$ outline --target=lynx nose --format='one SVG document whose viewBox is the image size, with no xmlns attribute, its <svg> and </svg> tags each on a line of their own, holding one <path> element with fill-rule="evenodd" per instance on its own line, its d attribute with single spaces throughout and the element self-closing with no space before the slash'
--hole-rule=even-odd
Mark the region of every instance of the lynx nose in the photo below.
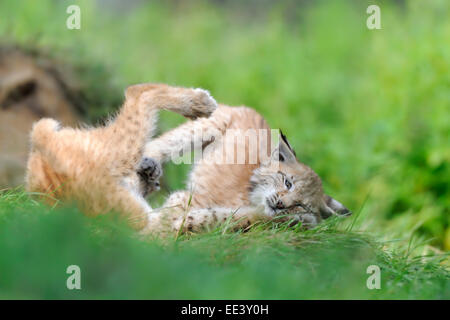
<svg viewBox="0 0 450 320">
<path fill-rule="evenodd" d="M 284 209 L 285 207 L 282 201 L 280 200 L 278 200 L 276 204 L 276 208 L 279 209 Z"/>
</svg>

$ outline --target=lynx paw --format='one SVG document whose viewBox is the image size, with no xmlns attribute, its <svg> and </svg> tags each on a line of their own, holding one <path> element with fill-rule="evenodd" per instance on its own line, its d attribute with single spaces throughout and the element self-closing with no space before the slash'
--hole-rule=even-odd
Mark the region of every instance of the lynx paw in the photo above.
<svg viewBox="0 0 450 320">
<path fill-rule="evenodd" d="M 60 123 L 54 119 L 48 118 L 44 118 L 35 123 L 34 124 L 31 133 L 31 140 L 33 147 L 38 149 L 43 148 L 48 144 L 55 132 L 61 129 Z"/>
<path fill-rule="evenodd" d="M 145 196 L 154 191 L 158 191 L 160 187 L 159 180 L 162 174 L 162 170 L 161 166 L 154 158 L 144 157 L 141 162 L 137 171 L 137 173 L 141 180 L 142 189 L 144 196 Z"/>
<path fill-rule="evenodd" d="M 213 97 L 212 97 L 208 91 L 200 88 L 195 88 L 197 89 L 192 89 L 192 94 L 190 98 L 191 106 L 191 110 L 185 116 L 190 118 L 195 119 L 199 117 L 207 117 L 211 115 L 217 108 L 217 103 Z"/>
<path fill-rule="evenodd" d="M 290 226 L 293 226 L 301 222 L 304 229 L 310 229 L 316 226 L 320 222 L 319 219 L 313 214 L 306 213 L 302 214 L 297 214 L 292 217 L 289 217 L 291 222 Z"/>
</svg>

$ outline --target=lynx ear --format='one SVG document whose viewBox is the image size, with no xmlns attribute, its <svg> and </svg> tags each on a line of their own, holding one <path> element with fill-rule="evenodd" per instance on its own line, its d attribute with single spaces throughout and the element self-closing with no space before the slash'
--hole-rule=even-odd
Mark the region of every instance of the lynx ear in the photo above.
<svg viewBox="0 0 450 320">
<path fill-rule="evenodd" d="M 320 209 L 321 216 L 325 219 L 333 215 L 349 215 L 351 214 L 350 210 L 349 210 L 339 202 L 331 197 L 327 195 L 324 195 L 323 203 L 321 208 Z"/>
<path fill-rule="evenodd" d="M 275 161 L 286 162 L 297 161 L 296 158 L 296 154 L 295 152 L 290 145 L 285 136 L 280 129 L 280 135 L 279 144 L 278 146 L 275 150 L 273 156 Z"/>
</svg>

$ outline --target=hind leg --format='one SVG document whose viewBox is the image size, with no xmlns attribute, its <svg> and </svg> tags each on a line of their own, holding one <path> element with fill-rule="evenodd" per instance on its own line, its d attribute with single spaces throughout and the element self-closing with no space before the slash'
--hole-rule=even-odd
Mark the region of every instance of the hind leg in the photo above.
<svg viewBox="0 0 450 320">
<path fill-rule="evenodd" d="M 134 190 L 123 186 L 118 186 L 115 190 L 108 195 L 107 200 L 109 205 L 111 209 L 117 211 L 125 216 L 127 221 L 133 228 L 137 230 L 141 230 L 148 225 L 148 215 L 152 210 L 150 206 L 143 197 Z"/>
<path fill-rule="evenodd" d="M 169 86 L 164 84 L 144 83 L 142 84 L 132 85 L 127 88 L 125 93 L 126 99 L 134 103 L 148 103 L 158 109 L 166 109 L 180 114 L 188 118 L 195 119 L 199 117 L 208 117 L 217 107 L 217 103 L 207 90 L 199 88 L 189 88 Z"/>
<path fill-rule="evenodd" d="M 152 158 L 144 157 L 141 161 L 138 167 L 137 172 L 140 182 L 142 193 L 144 197 L 153 192 L 159 190 L 160 187 L 159 180 L 162 174 L 162 170 L 161 165 L 157 161 Z"/>
</svg>

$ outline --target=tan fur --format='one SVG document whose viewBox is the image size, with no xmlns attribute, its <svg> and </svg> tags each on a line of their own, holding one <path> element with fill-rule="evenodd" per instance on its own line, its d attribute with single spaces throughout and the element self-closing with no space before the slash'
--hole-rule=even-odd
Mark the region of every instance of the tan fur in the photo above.
<svg viewBox="0 0 450 320">
<path fill-rule="evenodd" d="M 149 224 L 145 230 L 146 233 L 176 232 L 195 231 L 211 228 L 220 223 L 232 221 L 237 228 L 246 227 L 258 221 L 263 221 L 285 215 L 287 219 L 302 221 L 304 226 L 309 227 L 316 225 L 323 218 L 336 214 L 349 214 L 348 210 L 335 200 L 324 194 L 320 178 L 311 168 L 297 161 L 294 151 L 282 137 L 275 153 L 271 153 L 269 149 L 257 151 L 257 163 L 249 164 L 248 145 L 245 141 L 246 159 L 245 164 L 213 164 L 202 161 L 196 164 L 191 172 L 187 190 L 172 194 L 162 208 L 150 214 Z M 246 107 L 232 107 L 222 105 L 207 119 L 188 122 L 164 134 L 147 145 L 145 155 L 161 162 L 169 160 L 169 155 L 181 151 L 186 145 L 194 142 L 193 131 L 198 130 L 205 130 L 207 138 L 214 129 L 218 133 L 225 133 L 227 129 L 265 129 L 268 135 L 270 129 L 263 117 L 254 110 Z M 224 140 L 216 141 L 212 150 L 229 150 L 238 148 L 238 141 Z M 206 138 L 200 144 L 204 147 L 215 140 Z M 289 191 L 286 186 L 286 178 L 293 187 Z M 279 161 L 279 154 L 283 154 L 283 161 Z"/>
<path fill-rule="evenodd" d="M 53 68 L 54 64 L 43 57 L 35 57 L 16 49 L 0 47 L 0 189 L 22 185 L 25 172 L 29 149 L 28 142 L 28 135 L 33 123 L 43 117 L 51 117 L 59 120 L 66 125 L 75 125 L 79 118 L 77 114 L 75 105 L 64 92 L 76 92 L 69 78 Z"/>
<path fill-rule="evenodd" d="M 98 215 L 114 210 L 126 215 L 134 228 L 141 229 L 147 225 L 148 215 L 151 209 L 143 197 L 145 193 L 137 173 L 143 157 L 144 146 L 149 141 L 159 108 L 176 112 L 193 119 L 204 116 L 209 116 L 218 106 L 205 90 L 180 88 L 156 84 L 143 84 L 129 87 L 126 91 L 124 104 L 114 121 L 104 127 L 81 129 L 61 128 L 58 122 L 52 119 L 43 119 L 34 124 L 31 134 L 31 150 L 28 161 L 26 182 L 28 191 L 41 194 L 49 201 L 59 200 L 74 201 L 89 215 Z"/>
</svg>

